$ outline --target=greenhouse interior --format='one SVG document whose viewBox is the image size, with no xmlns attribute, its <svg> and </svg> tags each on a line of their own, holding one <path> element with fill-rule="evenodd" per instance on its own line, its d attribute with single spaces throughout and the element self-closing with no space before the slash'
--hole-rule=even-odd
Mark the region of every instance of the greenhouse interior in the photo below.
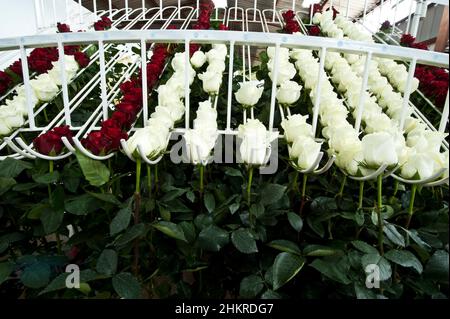
<svg viewBox="0 0 450 319">
<path fill-rule="evenodd" d="M 0 89 L 0 299 L 214 299 L 218 300 L 275 299 L 400 299 L 449 299 L 449 143 L 448 132 L 449 100 L 449 3 L 442 0 L 182 0 L 0 0 Z"/>
</svg>

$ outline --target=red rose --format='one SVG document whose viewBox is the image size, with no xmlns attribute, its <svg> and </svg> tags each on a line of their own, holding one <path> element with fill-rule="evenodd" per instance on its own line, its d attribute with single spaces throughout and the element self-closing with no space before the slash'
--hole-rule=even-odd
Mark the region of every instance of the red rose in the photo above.
<svg viewBox="0 0 450 319">
<path fill-rule="evenodd" d="M 425 43 L 421 42 L 419 43 L 412 43 L 411 46 L 412 48 L 424 50 L 428 50 L 428 46 Z"/>
<path fill-rule="evenodd" d="M 416 38 L 409 34 L 403 34 L 400 40 L 400 44 L 403 46 L 409 47 L 414 43 L 415 39 Z"/>
<path fill-rule="evenodd" d="M 7 91 L 9 87 L 12 83 L 12 79 L 11 78 L 6 72 L 0 71 L 0 95 L 2 95 Z"/>
<path fill-rule="evenodd" d="M 120 90 L 123 94 L 125 94 L 129 92 L 134 88 L 140 87 L 139 86 L 139 81 L 137 80 L 131 80 L 124 82 L 119 86 Z"/>
<path fill-rule="evenodd" d="M 102 133 L 99 131 L 91 131 L 86 138 L 82 139 L 81 142 L 83 146 L 89 150 L 94 154 L 97 155 L 101 154 L 104 150 L 104 146 L 102 140 Z"/>
<path fill-rule="evenodd" d="M 140 88 L 132 88 L 130 91 L 123 96 L 122 102 L 131 104 L 136 107 L 140 108 L 141 105 L 142 107 L 142 89 Z"/>
<path fill-rule="evenodd" d="M 225 25 L 221 23 L 220 22 L 218 29 L 220 30 L 222 30 L 225 31 L 230 29 Z"/>
<path fill-rule="evenodd" d="M 63 146 L 63 144 L 61 140 L 61 136 L 56 133 L 52 132 L 54 131 L 50 131 L 48 132 L 43 134 L 37 137 L 33 140 L 33 144 L 37 151 L 41 153 L 42 154 L 47 155 L 51 154 L 55 155 L 59 154 L 62 150 Z"/>
<path fill-rule="evenodd" d="M 39 73 L 40 74 L 45 73 L 49 70 L 52 69 L 53 66 L 50 60 L 33 60 L 29 62 L 30 68 L 30 69 Z"/>
<path fill-rule="evenodd" d="M 127 114 L 121 111 L 116 111 L 112 113 L 111 120 L 123 129 L 128 130 L 131 126 L 132 123 L 129 123 L 129 120 Z"/>
<path fill-rule="evenodd" d="M 432 69 L 432 73 L 436 78 L 437 79 L 443 81 L 447 81 L 448 84 L 449 78 L 449 72 L 442 68 L 438 68 L 436 67 Z"/>
<path fill-rule="evenodd" d="M 63 126 L 55 127 L 52 131 L 61 137 L 64 136 L 68 138 L 72 138 L 72 133 L 69 126 L 67 125 Z"/>
<path fill-rule="evenodd" d="M 120 140 L 123 139 L 127 139 L 128 137 L 127 133 L 122 131 L 120 128 L 116 127 L 105 127 L 101 129 L 102 137 L 105 147 L 105 153 L 109 153 L 110 152 L 118 149 L 120 145 Z"/>
<path fill-rule="evenodd" d="M 138 108 L 131 104 L 129 103 L 123 102 L 116 105 L 116 111 L 119 111 L 125 114 L 126 116 L 126 123 L 127 125 L 131 125 L 136 119 L 137 114 L 139 110 Z"/>
<path fill-rule="evenodd" d="M 94 23 L 94 27 L 95 31 L 101 31 L 105 30 L 106 27 L 104 23 L 102 22 L 104 21 L 99 20 L 101 21 L 98 21 Z"/>
<path fill-rule="evenodd" d="M 323 7 L 319 4 L 314 4 L 310 7 L 312 11 L 312 13 L 313 15 L 318 12 L 322 12 Z"/>
<path fill-rule="evenodd" d="M 282 15 L 285 21 L 288 21 L 294 19 L 295 15 L 294 11 L 293 10 L 289 10 L 285 12 Z"/>
<path fill-rule="evenodd" d="M 309 35 L 314 36 L 319 36 L 321 32 L 321 29 L 317 26 L 311 26 L 309 29 Z"/>
<path fill-rule="evenodd" d="M 292 20 L 288 22 L 287 22 L 284 29 L 287 33 L 291 34 L 300 31 L 300 28 L 297 22 L 293 20 Z"/>
<path fill-rule="evenodd" d="M 80 68 L 84 68 L 88 66 L 90 61 L 90 59 L 88 55 L 83 52 L 79 51 L 74 53 L 74 57 L 78 64 L 79 64 Z"/>
<path fill-rule="evenodd" d="M 104 16 L 101 19 L 101 20 L 106 28 L 110 28 L 112 26 L 112 22 L 108 17 Z"/>
<path fill-rule="evenodd" d="M 68 46 L 64 46 L 64 53 L 67 55 L 73 55 L 77 52 L 79 51 L 80 47 L 76 45 L 66 45 Z"/>
<path fill-rule="evenodd" d="M 57 24 L 57 28 L 59 33 L 64 33 L 71 32 L 69 25 L 62 23 L 58 22 Z"/>
<path fill-rule="evenodd" d="M 9 69 L 20 77 L 22 78 L 23 74 L 22 73 L 22 68 L 21 59 L 20 59 L 16 61 L 9 66 Z"/>
</svg>

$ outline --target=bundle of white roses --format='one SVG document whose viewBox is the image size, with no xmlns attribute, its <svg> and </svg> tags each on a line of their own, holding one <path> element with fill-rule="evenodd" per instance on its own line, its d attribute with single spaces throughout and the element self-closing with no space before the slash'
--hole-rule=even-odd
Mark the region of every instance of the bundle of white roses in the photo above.
<svg viewBox="0 0 450 319">
<path fill-rule="evenodd" d="M 197 111 L 197 116 L 194 122 L 194 128 L 186 130 L 184 137 L 188 151 L 188 156 L 191 163 L 206 165 L 209 159 L 211 152 L 215 145 L 218 136 L 217 125 L 217 112 L 210 100 L 199 103 L 199 107 Z M 213 101 L 215 102 L 215 97 L 218 93 L 222 82 L 223 73 L 225 69 L 225 61 L 227 54 L 227 47 L 223 44 L 215 44 L 211 50 L 204 54 L 200 51 L 195 52 L 192 57 L 191 61 L 194 67 L 198 68 L 202 67 L 205 62 L 208 61 L 207 71 L 197 76 L 203 81 L 203 87 L 204 91 L 211 95 Z"/>
<path fill-rule="evenodd" d="M 185 52 L 182 53 L 176 53 L 171 62 L 172 69 L 175 71 L 168 81 L 157 89 L 158 95 L 158 106 L 155 107 L 155 111 L 151 114 L 146 126 L 136 130 L 134 134 L 127 140 L 127 145 L 128 151 L 136 156 L 135 151 L 139 144 L 141 146 L 140 153 L 142 151 L 141 155 L 153 160 L 160 156 L 166 150 L 170 135 L 170 130 L 174 127 L 175 123 L 183 118 L 185 110 L 185 106 L 183 100 L 185 96 L 185 71 L 188 72 L 189 85 L 191 85 L 195 77 L 196 73 L 191 64 L 185 65 Z"/>
<path fill-rule="evenodd" d="M 16 128 L 20 127 L 24 124 L 25 119 L 28 115 L 27 98 L 26 91 L 24 85 L 19 85 L 16 89 L 17 94 L 11 99 L 5 101 L 5 104 L 0 106 L 0 135 L 8 135 Z M 47 102 L 51 100 L 59 93 L 61 82 L 61 70 L 59 62 L 60 61 L 52 62 L 53 66 L 51 70 L 38 76 L 34 79 L 30 80 L 31 92 L 30 91 L 31 104 L 34 108 L 40 102 Z M 75 59 L 73 55 L 64 55 L 65 73 L 67 82 L 70 82 L 75 76 L 80 67 Z"/>
</svg>

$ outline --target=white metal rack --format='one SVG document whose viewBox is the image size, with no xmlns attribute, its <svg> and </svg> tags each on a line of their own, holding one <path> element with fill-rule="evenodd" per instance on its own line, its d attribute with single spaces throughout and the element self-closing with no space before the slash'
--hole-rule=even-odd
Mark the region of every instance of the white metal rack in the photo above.
<svg viewBox="0 0 450 319">
<path fill-rule="evenodd" d="M 68 84 L 62 71 L 62 89 L 64 108 L 51 122 L 42 127 L 36 127 L 34 117 L 45 108 L 46 103 L 34 111 L 29 103 L 29 119 L 26 125 L 4 138 L 0 145 L 0 152 L 5 153 L 9 146 L 10 154 L 2 154 L 1 159 L 6 157 L 23 158 L 40 158 L 48 160 L 57 160 L 66 158 L 77 150 L 96 160 L 105 160 L 115 155 L 98 156 L 91 153 L 83 147 L 80 141 L 88 132 L 98 129 L 99 120 L 107 119 L 109 110 L 114 108 L 113 102 L 119 91 L 118 86 L 133 73 L 139 65 L 143 68 L 143 88 L 145 88 L 146 66 L 147 60 L 146 43 L 183 43 L 188 50 L 190 43 L 226 43 L 229 47 L 228 83 L 227 104 L 217 106 L 226 110 L 226 126 L 218 130 L 221 135 L 237 135 L 236 127 L 231 127 L 232 109 L 233 66 L 235 50 L 238 46 L 242 48 L 243 74 L 251 78 L 251 47 L 275 47 L 275 62 L 282 47 L 317 50 L 320 54 L 319 82 L 324 79 L 323 70 L 326 50 L 389 58 L 411 62 L 410 74 L 413 74 L 415 63 L 445 67 L 449 66 L 448 55 L 382 44 L 371 44 L 360 42 L 296 35 L 269 33 L 271 25 L 282 26 L 281 12 L 275 9 L 258 10 L 257 0 L 254 7 L 246 9 L 235 7 L 217 9 L 211 19 L 221 21 L 227 25 L 241 25 L 241 31 L 209 31 L 187 30 L 190 23 L 195 21 L 198 14 L 198 7 L 180 6 L 163 7 L 161 2 L 161 7 L 149 8 L 113 10 L 111 6 L 104 13 L 110 15 L 115 25 L 124 24 L 123 30 L 117 31 L 53 34 L 14 38 L 0 39 L 0 51 L 11 50 L 20 50 L 23 57 L 27 48 L 35 47 L 58 46 L 60 54 L 60 61 L 62 61 L 63 46 L 74 44 L 87 46 L 94 44 L 100 48 L 90 63 L 99 63 L 100 72 L 70 100 L 67 93 Z M 63 141 L 67 148 L 67 152 L 57 156 L 43 155 L 34 150 L 32 144 L 23 140 L 19 134 L 23 132 L 33 132 L 38 135 L 62 124 L 69 125 L 75 133 L 73 146 L 64 137 Z M 140 61 L 130 65 L 117 83 L 108 90 L 106 83 L 106 73 L 116 65 L 120 52 L 106 62 L 105 51 L 115 43 L 132 43 L 141 47 Z M 83 102 L 98 84 L 101 88 L 101 103 L 81 127 L 72 126 L 72 114 L 76 108 L 82 108 Z M 268 127 L 270 131 L 278 129 L 274 126 L 274 118 L 277 111 L 275 98 L 277 85 L 273 85 L 271 92 L 270 113 Z M 323 156 L 322 152 L 312 167 L 302 172 L 316 174 L 324 173 L 333 163 L 334 157 L 329 158 L 323 168 L 317 168 Z M 185 94 L 186 107 L 185 127 L 175 129 L 173 133 L 182 133 L 189 128 L 189 92 L 187 88 Z M 436 176 L 422 181 L 401 180 L 407 183 L 417 183 L 433 185 L 448 181 L 448 179 L 435 181 L 443 172 L 439 172 Z M 26 59 L 22 59 L 24 71 L 24 83 L 30 100 L 30 79 Z M 383 173 L 389 176 L 394 172 L 385 172 L 386 167 L 381 167 L 375 173 L 362 178 L 352 177 L 359 180 L 372 179 Z M 447 130 L 448 96 L 439 130 L 443 132 Z M 147 102 L 147 95 L 144 89 L 143 109 L 142 111 L 144 126 L 149 113 Z M 175 21 L 182 23 L 181 29 L 176 31 L 163 30 Z M 404 109 L 408 105 L 412 76 L 410 76 L 405 94 Z M 316 102 L 313 115 L 313 122 L 317 123 L 320 103 Z M 249 23 L 260 26 L 260 32 L 249 32 Z M 130 30 L 139 22 L 145 22 L 140 30 Z M 163 24 L 159 29 L 151 29 L 154 23 Z M 276 65 L 273 76 L 276 84 L 278 69 Z M 243 122 L 248 114 L 243 112 Z M 186 77 L 186 89 L 188 86 L 188 77 Z M 428 122 L 430 129 L 436 129 Z M 320 93 L 320 83 L 316 89 Z M 441 147 L 449 149 L 445 143 Z M 296 19 L 301 23 L 299 14 Z M 131 156 L 124 147 L 124 152 Z M 415 115 L 420 117 L 420 111 Z"/>
</svg>

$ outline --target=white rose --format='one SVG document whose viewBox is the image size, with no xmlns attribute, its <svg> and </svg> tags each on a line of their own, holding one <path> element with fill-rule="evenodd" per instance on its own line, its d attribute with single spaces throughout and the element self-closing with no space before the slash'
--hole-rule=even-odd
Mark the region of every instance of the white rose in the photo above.
<svg viewBox="0 0 450 319">
<path fill-rule="evenodd" d="M 16 89 L 17 96 L 13 99 L 21 98 L 25 100 L 25 101 L 27 100 L 27 96 L 25 86 L 23 85 L 19 85 Z M 39 101 L 32 87 L 30 91 L 31 104 L 34 108 L 38 103 Z"/>
<path fill-rule="evenodd" d="M 211 136 L 206 136 L 204 131 L 194 129 L 190 129 L 185 132 L 184 137 L 186 144 L 187 149 L 188 157 L 191 163 L 196 164 L 202 164 L 206 162 L 209 158 L 211 152 L 214 147 L 217 133 L 216 133 Z"/>
<path fill-rule="evenodd" d="M 222 49 L 210 49 L 206 54 L 207 59 L 208 63 L 210 63 L 214 60 L 218 60 L 225 61 L 227 53 L 227 51 Z"/>
<path fill-rule="evenodd" d="M 49 75 L 45 73 L 38 76 L 37 78 L 30 81 L 30 84 L 34 91 L 36 96 L 40 101 L 47 102 L 51 100 L 56 96 L 59 91 L 59 89 L 57 85 Z"/>
<path fill-rule="evenodd" d="M 226 56 L 228 52 L 227 46 L 224 44 L 214 44 L 213 43 L 212 48 L 220 52 L 220 56 L 221 60 L 225 60 Z"/>
<path fill-rule="evenodd" d="M 307 116 L 303 116 L 299 114 L 289 116 L 280 123 L 284 131 L 284 136 L 287 142 L 292 143 L 299 136 L 308 136 L 313 137 L 312 130 L 312 126 L 306 122 Z"/>
<path fill-rule="evenodd" d="M 297 72 L 295 67 L 294 64 L 290 63 L 291 62 L 281 60 L 279 64 L 278 70 L 277 81 L 277 85 L 279 85 L 286 81 L 290 80 L 294 77 Z M 273 74 L 272 69 L 269 73 L 270 78 L 273 82 Z M 272 68 L 274 64 L 269 62 L 268 65 L 269 70 Z"/>
<path fill-rule="evenodd" d="M 322 14 L 320 12 L 316 12 L 313 17 L 313 23 L 317 25 L 321 23 L 322 19 Z"/>
<path fill-rule="evenodd" d="M 183 95 L 180 98 L 181 91 L 172 87 L 168 85 L 160 85 L 157 90 L 158 94 L 158 105 L 163 106 L 168 106 L 172 104 L 178 103 Z"/>
<path fill-rule="evenodd" d="M 297 165 L 302 169 L 309 169 L 314 163 L 318 156 L 320 152 L 321 147 L 321 143 L 314 142 L 314 138 L 301 136 L 295 140 L 290 148 L 290 158 L 297 160 Z"/>
<path fill-rule="evenodd" d="M 369 166 L 380 166 L 384 164 L 389 165 L 394 165 L 398 163 L 398 158 L 394 141 L 391 135 L 387 133 L 383 132 L 379 132 L 366 135 L 362 138 L 362 149 L 364 158 L 366 162 Z"/>
<path fill-rule="evenodd" d="M 353 143 L 347 145 L 347 148 L 336 154 L 336 165 L 341 168 L 349 174 L 351 175 L 355 175 L 358 173 L 358 169 L 361 169 L 359 165 L 364 160 L 362 152 L 361 143 Z"/>
<path fill-rule="evenodd" d="M 278 133 L 274 132 L 268 132 L 263 124 L 258 120 L 249 119 L 246 124 L 239 125 L 238 132 L 238 136 L 242 141 L 240 148 L 240 156 L 244 163 L 255 165 L 260 165 L 265 164 L 266 157 L 268 148 L 272 140 L 277 138 Z"/>
<path fill-rule="evenodd" d="M 225 63 L 224 61 L 219 60 L 215 59 L 217 60 L 212 60 L 209 64 L 207 68 L 207 71 L 218 73 L 222 74 L 226 68 Z"/>
<path fill-rule="evenodd" d="M 79 66 L 74 57 L 75 56 L 68 55 L 64 55 L 65 72 L 66 76 L 67 83 L 68 83 L 74 78 L 76 74 L 79 69 Z M 61 69 L 60 65 L 59 60 L 55 62 L 52 62 L 53 66 L 53 68 L 47 72 L 55 83 L 60 86 L 62 86 L 61 73 Z"/>
<path fill-rule="evenodd" d="M 4 119 L 0 117 L 0 136 L 7 135 L 11 132 L 11 128 Z"/>
<path fill-rule="evenodd" d="M 396 81 L 395 81 L 398 90 L 403 93 L 406 91 L 407 78 L 403 78 Z M 412 80 L 411 87 L 411 93 L 415 92 L 418 89 L 419 85 L 419 81 L 417 78 L 413 78 Z"/>
<path fill-rule="evenodd" d="M 301 49 L 292 49 L 289 54 L 290 57 L 295 60 L 302 60 L 311 59 L 313 58 L 311 50 Z M 268 54 L 271 59 L 274 58 L 269 55 L 269 49 L 271 48 L 268 48 Z M 274 49 L 273 46 L 271 50 L 274 52 Z"/>
<path fill-rule="evenodd" d="M 199 103 L 199 106 L 196 113 L 197 117 L 194 121 L 194 129 L 209 128 L 217 129 L 217 112 L 212 106 L 211 102 L 208 100 Z"/>
<path fill-rule="evenodd" d="M 151 126 L 147 126 L 147 127 L 136 130 L 133 136 L 130 137 L 127 141 L 127 145 L 130 153 L 134 153 L 136 150 L 138 145 L 140 145 L 144 154 L 141 154 L 152 160 L 157 158 L 161 153 L 165 151 L 168 143 L 168 136 L 169 132 L 160 130 L 161 126 L 157 128 Z"/>
<path fill-rule="evenodd" d="M 250 107 L 256 105 L 261 97 L 264 89 L 264 81 L 259 81 L 254 80 L 252 81 L 243 82 L 239 83 L 240 87 L 236 93 L 235 91 L 235 97 L 238 102 L 242 105 L 246 107 Z"/>
<path fill-rule="evenodd" d="M 175 54 L 171 62 L 171 65 L 174 71 L 179 72 L 184 72 L 186 64 L 185 56 L 185 52 L 180 52 Z"/>
<path fill-rule="evenodd" d="M 284 48 L 280 47 L 279 50 L 279 56 L 278 56 L 280 60 L 287 61 L 289 60 L 290 53 L 288 48 Z M 274 47 L 268 47 L 267 50 L 267 54 L 269 58 L 269 59 L 273 60 L 275 58 L 275 54 L 276 48 Z"/>
<path fill-rule="evenodd" d="M 405 178 L 410 179 L 417 177 L 419 179 L 425 179 L 431 177 L 435 172 L 435 165 L 436 163 L 431 155 L 427 153 L 415 153 L 410 156 L 401 168 L 401 176 Z M 418 174 L 418 176 L 414 175 Z"/>
<path fill-rule="evenodd" d="M 210 94 L 217 95 L 219 91 L 220 87 L 222 83 L 222 74 L 220 73 L 208 71 L 198 75 L 198 77 L 203 83 L 203 90 L 208 93 Z"/>
<path fill-rule="evenodd" d="M 354 129 L 350 130 L 344 127 L 340 127 L 340 128 L 333 131 L 328 141 L 329 147 L 337 152 L 344 152 L 349 149 L 360 149 L 361 142 L 358 137 L 357 133 Z"/>
<path fill-rule="evenodd" d="M 407 145 L 411 147 L 414 147 L 417 151 L 422 152 L 439 152 L 443 139 L 449 134 L 445 133 L 442 133 L 438 131 L 433 131 L 427 130 L 421 131 L 417 130 L 412 132 L 413 133 L 408 134 Z"/>
<path fill-rule="evenodd" d="M 10 100 L 6 100 L 5 105 L 12 109 L 15 109 L 16 111 L 17 112 L 23 116 L 26 117 L 28 116 L 28 110 L 26 98 L 25 98 L 21 96 L 15 96 L 14 98 Z"/>
<path fill-rule="evenodd" d="M 206 61 L 206 57 L 205 53 L 199 50 L 198 49 L 192 56 L 190 60 L 191 64 L 196 68 L 201 68 Z"/>
<path fill-rule="evenodd" d="M 177 98 L 180 99 L 185 97 L 185 81 L 184 76 L 179 75 L 181 76 L 172 76 L 164 85 L 160 85 L 158 89 L 158 93 L 163 95 L 166 96 L 171 94 L 172 95 L 176 95 Z"/>
<path fill-rule="evenodd" d="M 302 86 L 293 81 L 287 81 L 282 83 L 280 87 L 277 90 L 277 92 L 276 97 L 279 103 L 285 105 L 290 105 L 296 103 L 300 97 Z"/>
<path fill-rule="evenodd" d="M 12 108 L 8 106 L 1 106 L 0 109 L 0 118 L 4 123 L 7 127 L 14 128 L 21 127 L 24 123 L 24 119 L 22 114 L 14 108 Z"/>
<path fill-rule="evenodd" d="M 174 124 L 175 121 L 173 119 L 170 111 L 167 107 L 163 106 L 157 106 L 154 112 L 150 115 L 150 119 L 154 119 L 160 121 L 165 127 L 172 128 Z"/>
</svg>

